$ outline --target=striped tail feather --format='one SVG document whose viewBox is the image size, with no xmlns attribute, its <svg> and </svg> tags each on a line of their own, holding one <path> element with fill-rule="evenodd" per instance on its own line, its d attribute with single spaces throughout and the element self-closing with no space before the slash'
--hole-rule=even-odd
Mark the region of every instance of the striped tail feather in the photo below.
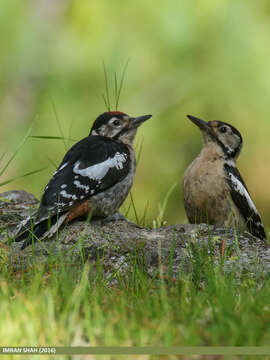
<svg viewBox="0 0 270 360">
<path fill-rule="evenodd" d="M 41 240 L 46 237 L 50 237 L 54 235 L 65 220 L 68 214 L 69 213 L 65 213 L 60 215 L 55 215 L 49 218 L 42 219 L 37 222 L 33 225 L 34 221 L 33 219 L 29 219 L 25 224 L 21 226 L 19 231 L 17 235 L 15 236 L 14 241 L 16 242 L 20 242 L 24 240 L 21 250 L 25 248 L 35 242 L 39 239 Z"/>
</svg>

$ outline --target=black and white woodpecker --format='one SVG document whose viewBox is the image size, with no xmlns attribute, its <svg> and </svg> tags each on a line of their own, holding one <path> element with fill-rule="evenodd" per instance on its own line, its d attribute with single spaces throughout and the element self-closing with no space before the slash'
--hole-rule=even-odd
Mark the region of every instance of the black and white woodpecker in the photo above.
<svg viewBox="0 0 270 360">
<path fill-rule="evenodd" d="M 68 223 L 74 219 L 89 214 L 100 217 L 108 217 L 114 215 L 126 198 L 132 185 L 136 167 L 136 162 L 133 144 L 139 126 L 152 116 L 146 115 L 133 118 L 124 113 L 116 111 L 102 113 L 95 121 L 88 136 L 77 143 L 67 152 L 58 168 L 45 188 L 41 200 L 40 206 L 35 216 L 27 219 L 20 224 L 15 239 L 16 243 L 24 240 L 22 249 L 32 243 L 35 239 L 53 235 L 62 224 Z"/>
<path fill-rule="evenodd" d="M 201 130 L 203 138 L 203 147 L 200 153 L 190 165 L 184 174 L 183 185 L 184 205 L 188 219 L 190 223 L 206 223 L 219 226 L 232 227 L 249 231 L 253 235 L 263 240 L 267 239 L 260 215 L 251 198 L 244 181 L 236 167 L 236 161 L 240 153 L 242 146 L 242 137 L 239 131 L 234 127 L 227 123 L 219 121 L 211 121 L 207 122 L 192 116 L 188 115 L 188 118 Z"/>
</svg>

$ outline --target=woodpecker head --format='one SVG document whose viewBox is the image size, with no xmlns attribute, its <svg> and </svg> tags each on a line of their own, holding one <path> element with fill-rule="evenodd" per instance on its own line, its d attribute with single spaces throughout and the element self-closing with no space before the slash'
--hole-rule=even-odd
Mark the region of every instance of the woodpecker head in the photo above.
<svg viewBox="0 0 270 360">
<path fill-rule="evenodd" d="M 152 115 L 146 115 L 133 118 L 126 114 L 118 111 L 110 111 L 102 114 L 96 119 L 90 131 L 90 135 L 98 135 L 108 137 L 117 140 L 119 140 L 125 143 L 132 145 L 134 139 L 138 128 L 141 124 L 152 117 Z"/>
<path fill-rule="evenodd" d="M 207 122 L 193 116 L 187 114 L 187 116 L 193 123 L 199 127 L 201 131 L 203 136 L 204 144 L 211 143 L 215 143 L 220 148 L 224 155 L 225 159 L 232 159 L 236 160 L 241 151 L 242 145 L 242 137 L 240 133 L 236 128 L 229 124 L 224 122 L 218 121 L 211 121 Z"/>
</svg>

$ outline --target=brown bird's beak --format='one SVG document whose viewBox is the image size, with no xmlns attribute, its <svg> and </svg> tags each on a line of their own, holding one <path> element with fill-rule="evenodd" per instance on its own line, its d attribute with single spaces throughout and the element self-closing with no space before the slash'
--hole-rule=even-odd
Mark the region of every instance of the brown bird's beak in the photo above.
<svg viewBox="0 0 270 360">
<path fill-rule="evenodd" d="M 138 127 L 144 122 L 152 117 L 152 115 L 145 115 L 137 117 L 134 118 L 130 118 L 130 126 L 128 127 L 132 128 L 136 128 Z"/>
</svg>

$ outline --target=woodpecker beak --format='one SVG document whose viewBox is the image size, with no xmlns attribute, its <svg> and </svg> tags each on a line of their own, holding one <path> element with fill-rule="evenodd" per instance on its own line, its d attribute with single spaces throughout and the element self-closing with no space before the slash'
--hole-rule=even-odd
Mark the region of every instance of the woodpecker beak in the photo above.
<svg viewBox="0 0 270 360">
<path fill-rule="evenodd" d="M 212 132 L 212 130 L 211 126 L 209 126 L 208 122 L 205 121 L 190 115 L 187 115 L 188 118 L 203 131 Z"/>
<path fill-rule="evenodd" d="M 133 118 L 130 118 L 130 123 L 129 128 L 136 128 L 138 127 L 144 122 L 152 117 L 152 115 L 144 115 L 142 116 L 137 117 Z"/>
</svg>

